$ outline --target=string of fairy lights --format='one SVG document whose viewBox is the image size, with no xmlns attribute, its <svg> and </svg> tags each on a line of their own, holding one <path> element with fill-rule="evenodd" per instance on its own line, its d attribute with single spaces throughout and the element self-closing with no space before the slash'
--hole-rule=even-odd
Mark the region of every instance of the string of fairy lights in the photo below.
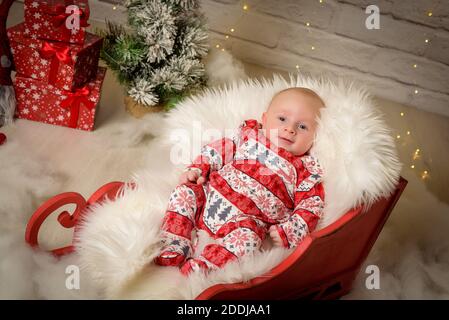
<svg viewBox="0 0 449 320">
<path fill-rule="evenodd" d="M 430 170 L 420 161 L 423 157 L 423 153 L 421 149 L 415 147 L 412 152 L 410 156 L 408 165 L 410 169 L 414 170 L 421 178 L 421 179 L 426 180 L 430 178 Z M 398 133 L 395 138 L 398 140 L 398 144 L 400 144 L 403 146 L 410 146 L 408 142 L 407 143 L 407 138 L 412 136 L 412 132 L 408 129 L 406 129 L 405 134 Z M 400 117 L 406 117 L 405 112 L 400 112 Z"/>
<path fill-rule="evenodd" d="M 240 2 L 239 6 L 241 7 L 242 13 L 238 19 L 234 22 L 232 26 L 228 26 L 227 31 L 228 29 L 229 33 L 225 35 L 225 41 L 229 39 L 236 31 L 236 26 L 240 25 L 240 21 L 244 18 L 246 13 L 250 10 L 250 4 L 246 2 L 242 1 L 244 2 Z M 219 43 L 215 44 L 215 49 L 218 49 L 222 51 L 226 51 L 225 45 Z M 253 7 L 256 5 L 254 4 L 251 6 Z"/>
<path fill-rule="evenodd" d="M 413 170 L 420 176 L 422 180 L 426 180 L 430 179 L 430 169 L 426 165 L 418 161 L 423 158 L 423 154 L 422 149 L 418 147 L 412 153 L 409 160 L 409 168 Z M 431 41 L 428 34 L 424 34 L 424 45 L 430 45 Z M 414 95 L 419 95 L 419 90 L 415 79 L 414 78 L 413 83 L 415 87 L 413 90 Z M 428 10 L 428 11 L 424 13 L 428 18 L 433 18 L 433 8 Z M 397 140 L 403 140 L 406 138 L 399 133 L 395 136 Z M 415 70 L 419 68 L 418 64 L 414 63 L 411 68 Z M 406 129 L 405 136 L 411 136 L 411 131 Z M 404 112 L 400 112 L 401 118 L 406 116 Z"/>
<path fill-rule="evenodd" d="M 237 18 L 233 24 L 227 27 L 228 32 L 224 34 L 225 41 L 228 40 L 236 34 L 239 23 L 251 9 L 257 7 L 257 1 L 253 1 L 252 4 L 248 1 L 241 1 L 239 4 L 241 11 L 239 18 Z M 430 170 L 424 165 L 419 163 L 419 160 L 423 158 L 423 152 L 421 148 L 415 148 L 410 158 L 409 168 L 413 170 L 420 170 L 417 172 L 424 181 L 430 178 Z M 407 137 L 411 137 L 412 133 L 408 128 L 404 134 L 399 133 L 395 136 L 398 141 L 403 140 Z M 434 15 L 434 8 L 429 8 L 428 10 L 422 13 L 431 19 Z M 430 45 L 431 42 L 430 35 L 424 33 L 423 39 L 424 45 Z M 226 51 L 226 44 L 217 43 L 214 46 L 217 50 Z M 419 90 L 416 80 L 413 80 L 413 94 L 418 96 Z M 310 32 L 313 27 L 311 21 L 306 21 L 305 24 L 307 28 L 307 32 Z M 417 62 L 412 65 L 412 70 L 416 70 L 420 67 Z M 315 44 L 310 44 L 310 50 L 314 51 L 317 49 Z M 324 0 L 317 0 L 320 6 L 326 5 Z M 294 68 L 299 72 L 300 70 L 300 65 L 296 64 Z M 401 119 L 406 117 L 405 112 L 400 112 Z M 117 11 L 117 4 L 113 4 L 112 9 Z"/>
<path fill-rule="evenodd" d="M 418 164 L 418 161 L 423 158 L 423 153 L 421 148 L 416 148 L 413 152 L 410 159 L 410 169 L 414 170 L 421 169 L 418 173 L 424 181 L 425 180 L 430 178 L 430 170 L 423 165 Z M 225 40 L 229 39 L 236 30 L 236 26 L 231 26 L 227 29 L 231 32 L 225 35 Z M 237 20 L 240 21 L 242 18 L 243 14 L 247 12 L 250 8 L 248 4 L 244 2 L 241 6 L 243 13 L 241 17 Z M 415 95 L 419 94 L 418 84 L 417 86 L 416 80 L 413 80 L 413 85 L 414 87 L 413 92 Z M 428 34 L 424 34 L 424 44 L 429 45 L 431 41 Z M 307 32 L 311 32 L 312 25 L 310 21 L 306 21 L 305 24 L 307 28 Z M 433 10 L 428 10 L 425 14 L 429 18 L 433 16 Z M 223 51 L 225 50 L 221 44 L 217 43 L 214 47 Z M 317 50 L 316 45 L 310 43 L 310 50 Z M 404 135 L 410 137 L 412 134 L 410 130 L 406 130 Z M 418 69 L 418 65 L 419 64 L 415 63 L 411 66 L 414 70 Z M 396 137 L 399 140 L 404 138 L 399 132 Z M 299 64 L 295 64 L 295 68 L 299 73 L 300 66 Z M 324 0 L 318 0 L 320 5 L 325 5 Z M 405 113 L 401 111 L 400 116 L 405 118 Z M 238 25 L 238 21 L 237 23 L 234 25 Z"/>
</svg>

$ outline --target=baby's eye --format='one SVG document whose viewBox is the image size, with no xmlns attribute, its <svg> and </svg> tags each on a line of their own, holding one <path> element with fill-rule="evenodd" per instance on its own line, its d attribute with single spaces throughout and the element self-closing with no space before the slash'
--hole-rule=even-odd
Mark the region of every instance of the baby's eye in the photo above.
<svg viewBox="0 0 449 320">
<path fill-rule="evenodd" d="M 279 116 L 278 119 L 283 122 L 284 120 L 285 122 L 285 117 Z"/>
<path fill-rule="evenodd" d="M 307 130 L 307 126 L 303 124 L 299 124 L 298 127 L 299 129 L 303 130 Z"/>
</svg>

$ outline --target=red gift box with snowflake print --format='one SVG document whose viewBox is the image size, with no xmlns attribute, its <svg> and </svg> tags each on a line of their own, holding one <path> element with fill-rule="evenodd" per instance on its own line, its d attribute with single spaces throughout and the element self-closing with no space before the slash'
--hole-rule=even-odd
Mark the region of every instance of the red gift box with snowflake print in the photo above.
<svg viewBox="0 0 449 320">
<path fill-rule="evenodd" d="M 14 86 L 17 102 L 16 113 L 16 117 L 56 125 L 90 131 L 94 130 L 94 124 L 100 97 L 100 93 L 102 85 L 106 72 L 106 68 L 99 67 L 96 78 L 85 86 L 74 91 L 64 91 L 52 85 L 17 74 L 14 80 Z"/>
<path fill-rule="evenodd" d="M 15 65 L 16 72 L 28 77 L 53 85 L 64 90 L 71 90 L 82 86 L 91 80 L 95 78 L 99 60 L 100 52 L 103 41 L 101 37 L 88 33 L 86 35 L 86 41 L 81 45 L 58 42 L 53 42 L 39 39 L 27 38 L 25 35 L 31 32 L 24 24 L 20 24 L 8 29 L 7 32 Z"/>
<path fill-rule="evenodd" d="M 48 40 L 82 44 L 84 42 L 86 33 L 85 29 L 88 25 L 89 11 L 88 0 L 25 0 L 25 22 L 26 26 L 30 31 L 29 37 L 33 37 Z"/>
</svg>

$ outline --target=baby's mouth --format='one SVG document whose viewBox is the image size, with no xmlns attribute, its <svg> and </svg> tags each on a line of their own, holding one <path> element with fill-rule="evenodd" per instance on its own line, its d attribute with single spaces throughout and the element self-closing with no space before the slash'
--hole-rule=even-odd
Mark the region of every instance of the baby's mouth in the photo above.
<svg viewBox="0 0 449 320">
<path fill-rule="evenodd" d="M 288 144 L 292 144 L 294 142 L 286 138 L 280 137 L 279 136 L 279 140 L 280 140 Z"/>
</svg>

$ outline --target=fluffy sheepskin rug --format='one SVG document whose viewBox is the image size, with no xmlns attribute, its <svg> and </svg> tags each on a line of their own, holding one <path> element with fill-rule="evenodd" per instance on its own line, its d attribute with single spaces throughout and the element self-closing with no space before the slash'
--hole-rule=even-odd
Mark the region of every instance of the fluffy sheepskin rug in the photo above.
<svg viewBox="0 0 449 320">
<path fill-rule="evenodd" d="M 107 201 L 92 208 L 86 215 L 80 230 L 76 235 L 77 257 L 85 275 L 96 283 L 100 297 L 131 299 L 192 299 L 213 284 L 245 281 L 268 271 L 284 259 L 291 252 L 283 249 L 270 249 L 268 243 L 266 250 L 212 273 L 207 277 L 197 274 L 185 279 L 176 268 L 155 266 L 151 261 L 158 252 L 158 232 L 170 192 L 176 186 L 178 177 L 185 165 L 199 153 L 201 145 L 212 140 L 210 135 L 202 136 L 201 143 L 191 143 L 199 140 L 194 136 L 218 128 L 225 136 L 229 129 L 237 127 L 242 120 L 252 118 L 260 120 L 272 97 L 276 92 L 289 87 L 305 87 L 313 90 L 321 96 L 326 105 L 322 111 L 315 143 L 311 152 L 320 159 L 325 172 L 324 179 L 326 202 L 324 217 L 317 228 L 323 228 L 336 220 L 349 209 L 361 203 L 370 204 L 380 197 L 387 196 L 392 192 L 399 177 L 400 167 L 393 140 L 387 128 L 366 91 L 346 82 L 296 76 L 286 80 L 280 77 L 261 81 L 249 80 L 237 82 L 220 89 L 209 89 L 201 95 L 186 100 L 165 116 L 161 115 L 152 131 L 156 138 L 148 151 L 151 166 L 133 176 L 136 189 L 124 188 L 115 201 Z M 187 152 L 183 161 L 173 161 L 177 152 Z M 200 247 L 211 241 L 200 232 Z M 180 151 L 174 147 L 180 144 L 186 148 Z"/>
</svg>

